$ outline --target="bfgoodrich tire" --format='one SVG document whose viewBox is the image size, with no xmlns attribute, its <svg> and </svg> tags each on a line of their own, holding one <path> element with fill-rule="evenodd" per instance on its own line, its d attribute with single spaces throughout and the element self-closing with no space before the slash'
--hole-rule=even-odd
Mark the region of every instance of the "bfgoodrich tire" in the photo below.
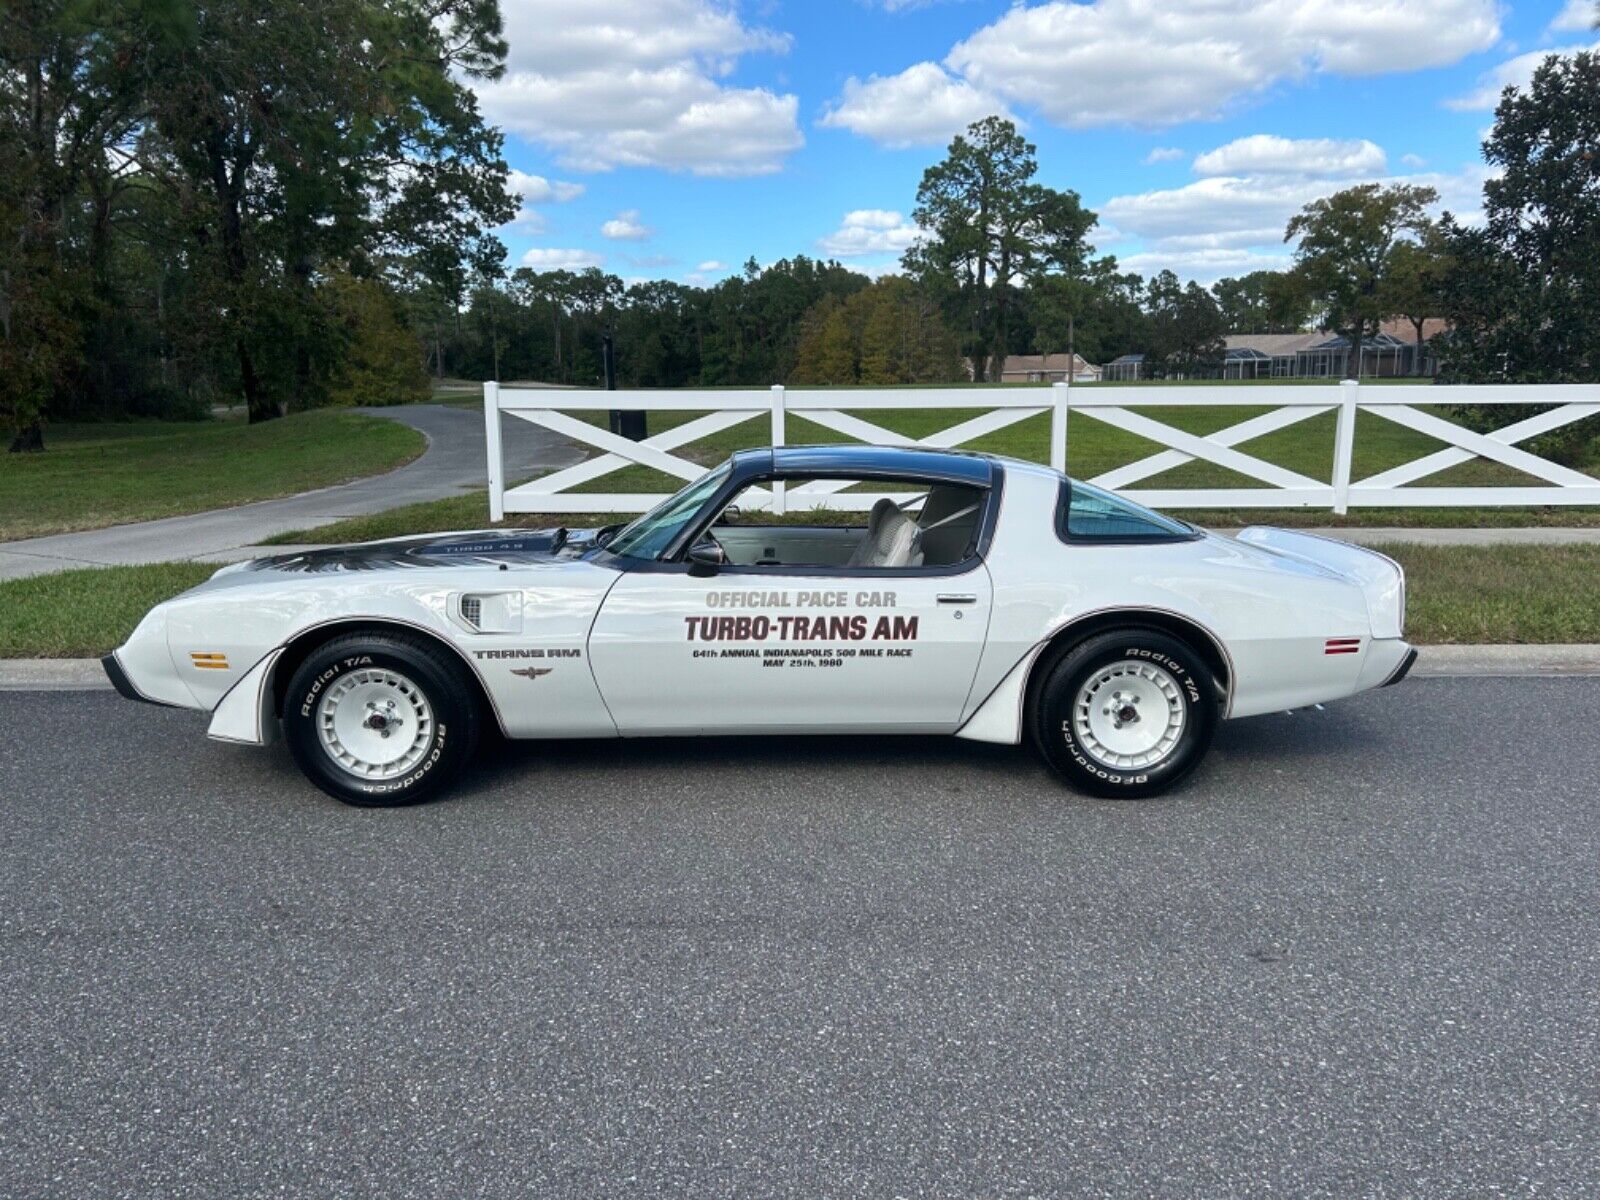
<svg viewBox="0 0 1600 1200">
<path fill-rule="evenodd" d="M 399 634 L 372 632 L 340 636 L 317 648 L 294 672 L 286 691 L 283 714 L 285 740 L 297 764 L 314 784 L 335 798 L 356 806 L 397 806 L 417 803 L 435 796 L 452 783 L 470 757 L 479 735 L 479 704 L 460 666 L 424 640 Z"/>
<path fill-rule="evenodd" d="M 1171 788 L 1196 768 L 1211 742 L 1218 716 L 1217 691 L 1209 670 L 1191 647 L 1173 637 L 1153 631 L 1130 629 L 1100 633 L 1075 646 L 1051 667 L 1034 703 L 1033 720 L 1035 741 L 1054 770 L 1075 787 L 1095 795 L 1132 798 L 1150 797 Z"/>
</svg>

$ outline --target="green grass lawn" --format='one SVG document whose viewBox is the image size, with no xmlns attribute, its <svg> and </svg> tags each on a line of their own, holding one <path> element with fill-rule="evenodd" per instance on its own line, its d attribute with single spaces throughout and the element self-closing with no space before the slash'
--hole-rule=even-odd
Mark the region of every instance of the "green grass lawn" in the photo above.
<svg viewBox="0 0 1600 1200">
<path fill-rule="evenodd" d="M 1416 643 L 1600 643 L 1600 545 L 1445 547 L 1394 545 L 1383 548 L 1406 567 L 1408 579 L 1407 636 Z M 149 607 L 208 578 L 216 568 L 208 564 L 170 563 L 153 565 L 77 570 L 0 583 L 0 657 L 85 657 L 102 655 L 123 642 Z"/>
<path fill-rule="evenodd" d="M 400 423 L 348 410 L 324 409 L 252 426 L 237 418 L 194 422 L 139 422 L 48 426 L 42 454 L 0 455 L 0 540 L 10 540 L 197 512 L 303 492 L 392 469 L 418 456 L 426 446 L 422 434 Z"/>
<path fill-rule="evenodd" d="M 0 658 L 32 657 L 63 658 L 102 656 L 123 643 L 149 608 L 206 580 L 219 568 L 215 564 L 163 563 L 159 564 L 82 569 L 0 582 Z"/>
<path fill-rule="evenodd" d="M 1472 643 L 1600 643 L 1600 545 L 1462 547 L 1395 544 L 1380 548 L 1403 565 L 1407 573 L 1407 637 L 1420 644 Z"/>
</svg>

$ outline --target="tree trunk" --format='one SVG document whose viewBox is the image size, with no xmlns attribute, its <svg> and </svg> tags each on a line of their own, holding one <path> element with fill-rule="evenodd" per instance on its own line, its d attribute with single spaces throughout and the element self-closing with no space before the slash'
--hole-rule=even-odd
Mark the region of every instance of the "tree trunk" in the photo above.
<svg viewBox="0 0 1600 1200">
<path fill-rule="evenodd" d="M 240 372 L 241 385 L 247 406 L 248 423 L 255 424 L 282 417 L 283 413 L 279 405 L 266 396 L 246 341 L 243 337 L 238 337 L 235 343 Z"/>
<path fill-rule="evenodd" d="M 45 451 L 42 422 L 36 419 L 16 434 L 9 447 L 9 453 L 35 453 Z"/>
<path fill-rule="evenodd" d="M 1069 385 L 1075 382 L 1075 366 L 1076 362 L 1075 345 L 1075 316 L 1069 312 L 1068 317 L 1067 346 L 1068 361 L 1068 381 Z"/>
<path fill-rule="evenodd" d="M 1418 377 L 1422 375 L 1422 363 L 1424 347 L 1423 330 L 1426 318 L 1411 318 L 1415 331 L 1415 348 L 1412 375 Z"/>
</svg>

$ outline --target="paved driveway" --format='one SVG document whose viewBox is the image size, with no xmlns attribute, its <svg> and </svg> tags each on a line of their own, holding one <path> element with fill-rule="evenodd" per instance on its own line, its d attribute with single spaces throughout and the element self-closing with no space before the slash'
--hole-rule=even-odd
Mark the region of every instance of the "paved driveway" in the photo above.
<svg viewBox="0 0 1600 1200">
<path fill-rule="evenodd" d="M 436 404 L 368 410 L 376 417 L 399 421 L 422 431 L 430 439 L 426 452 L 415 461 L 393 472 L 290 497 L 204 513 L 0 544 L 0 580 L 83 566 L 229 557 L 233 552 L 285 531 L 309 528 L 345 517 L 384 511 L 401 505 L 457 495 L 486 485 L 485 433 L 482 412 Z M 509 479 L 582 461 L 585 451 L 548 431 L 521 420 L 505 420 L 502 444 Z"/>
<path fill-rule="evenodd" d="M 132 705 L 105 694 L 0 694 L 0 1196 L 345 1196 L 1595 1196 L 1600 1175 L 1600 679 L 1420 680 L 1311 713 L 1228 724 L 1204 773 L 1171 800 L 1140 803 L 1090 800 L 1059 790 L 1025 753 L 946 740 L 747 740 L 523 746 L 489 757 L 458 799 L 410 811 L 364 812 L 340 808 L 300 782 L 283 755 L 204 742 L 204 716 Z"/>
</svg>

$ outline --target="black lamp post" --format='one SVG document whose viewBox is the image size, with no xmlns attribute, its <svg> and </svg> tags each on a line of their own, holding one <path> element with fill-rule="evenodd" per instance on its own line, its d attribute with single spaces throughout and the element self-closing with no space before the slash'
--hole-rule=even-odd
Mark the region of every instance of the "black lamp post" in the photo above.
<svg viewBox="0 0 1600 1200">
<path fill-rule="evenodd" d="M 643 441 L 647 436 L 646 412 L 637 410 L 623 410 L 611 409 L 609 415 L 609 425 L 611 432 L 634 441 Z M 615 352 L 612 326 L 607 322 L 603 336 L 603 364 L 605 388 L 609 391 L 616 391 Z"/>
</svg>

